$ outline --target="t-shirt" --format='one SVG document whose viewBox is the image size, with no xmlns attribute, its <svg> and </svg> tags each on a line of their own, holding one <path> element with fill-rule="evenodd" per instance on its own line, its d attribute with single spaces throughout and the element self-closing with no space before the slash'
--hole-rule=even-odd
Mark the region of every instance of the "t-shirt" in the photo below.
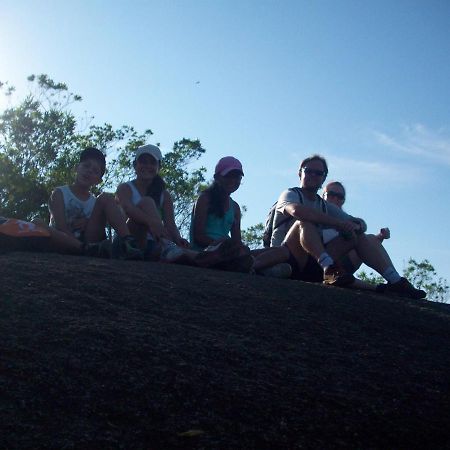
<svg viewBox="0 0 450 450">
<path fill-rule="evenodd" d="M 364 221 L 349 215 L 335 205 L 325 201 L 317 193 L 313 201 L 309 199 L 303 194 L 301 199 L 295 189 L 289 189 L 282 192 L 277 202 L 274 220 L 274 228 L 271 240 L 271 246 L 277 246 L 281 245 L 285 237 L 291 226 L 295 223 L 296 219 L 292 217 L 287 221 L 284 213 L 286 206 L 294 204 L 300 204 L 320 211 L 342 220 L 355 220 L 360 222 L 365 230 L 366 226 Z M 317 226 L 321 234 L 324 228 L 330 228 L 325 225 L 317 224 Z M 280 223 L 282 224 L 276 228 L 276 223 Z"/>
</svg>

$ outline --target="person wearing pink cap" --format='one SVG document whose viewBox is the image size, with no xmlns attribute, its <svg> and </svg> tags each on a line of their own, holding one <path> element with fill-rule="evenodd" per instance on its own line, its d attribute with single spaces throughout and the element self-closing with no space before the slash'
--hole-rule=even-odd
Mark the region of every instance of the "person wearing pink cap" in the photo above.
<svg viewBox="0 0 450 450">
<path fill-rule="evenodd" d="M 222 247 L 206 252 L 200 252 L 189 249 L 189 242 L 181 236 L 175 222 L 173 201 L 164 181 L 159 174 L 162 157 L 160 149 L 156 146 L 149 144 L 137 148 L 135 156 L 134 165 L 136 176 L 134 180 L 119 185 L 116 195 L 119 202 L 128 218 L 128 224 L 140 247 L 144 252 L 144 259 L 155 260 L 168 263 L 180 263 L 203 267 L 208 267 L 222 261 L 230 255 L 228 249 Z"/>
<path fill-rule="evenodd" d="M 214 179 L 213 183 L 200 194 L 195 204 L 192 216 L 190 235 L 192 249 L 201 250 L 207 248 L 212 248 L 216 245 L 231 238 L 232 245 L 238 248 L 237 257 L 239 261 L 234 264 L 235 270 L 247 272 L 251 270 L 252 260 L 248 247 L 243 244 L 241 238 L 241 211 L 239 205 L 231 198 L 231 194 L 239 188 L 244 174 L 241 162 L 232 156 L 227 156 L 220 159 L 215 168 Z M 219 267 L 230 269 L 234 263 L 227 263 L 227 267 Z"/>
</svg>

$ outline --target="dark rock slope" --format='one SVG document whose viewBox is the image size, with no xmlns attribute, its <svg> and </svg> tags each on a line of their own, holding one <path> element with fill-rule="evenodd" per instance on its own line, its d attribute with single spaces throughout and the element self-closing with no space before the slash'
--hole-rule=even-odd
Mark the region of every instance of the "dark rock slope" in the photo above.
<svg viewBox="0 0 450 450">
<path fill-rule="evenodd" d="M 426 302 L 422 303 L 292 281 L 163 264 L 113 261 L 32 253 L 15 253 L 0 255 L 0 448 L 146 448 L 250 449 L 341 448 L 377 449 L 450 448 L 450 306 Z"/>
</svg>

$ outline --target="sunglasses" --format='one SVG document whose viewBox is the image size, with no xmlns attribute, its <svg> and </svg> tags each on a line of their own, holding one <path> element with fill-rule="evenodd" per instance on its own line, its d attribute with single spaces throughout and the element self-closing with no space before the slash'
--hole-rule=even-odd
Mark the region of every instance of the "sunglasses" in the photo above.
<svg viewBox="0 0 450 450">
<path fill-rule="evenodd" d="M 325 171 L 313 169 L 307 167 L 303 167 L 302 169 L 304 173 L 310 175 L 323 176 L 327 173 Z"/>
<path fill-rule="evenodd" d="M 329 190 L 330 191 L 326 191 L 326 193 L 327 197 L 332 196 L 337 198 L 341 200 L 345 200 L 345 195 L 341 193 L 335 191 Z"/>
</svg>

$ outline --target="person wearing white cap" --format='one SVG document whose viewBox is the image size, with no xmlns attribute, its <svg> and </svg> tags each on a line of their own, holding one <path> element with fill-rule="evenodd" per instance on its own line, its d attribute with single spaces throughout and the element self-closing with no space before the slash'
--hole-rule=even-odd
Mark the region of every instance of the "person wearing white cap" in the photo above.
<svg viewBox="0 0 450 450">
<path fill-rule="evenodd" d="M 147 144 L 137 148 L 133 165 L 136 175 L 134 180 L 119 184 L 116 195 L 118 200 L 129 220 L 130 229 L 140 245 L 146 252 L 146 257 L 151 258 L 155 253 L 156 242 L 167 240 L 172 242 L 181 247 L 186 248 L 189 244 L 187 240 L 182 238 L 175 222 L 173 201 L 164 181 L 159 173 L 161 167 L 162 155 L 160 150 L 156 145 Z"/>
<path fill-rule="evenodd" d="M 144 251 L 144 259 L 158 260 L 171 263 L 178 262 L 203 267 L 208 267 L 231 257 L 235 254 L 235 249 L 222 245 L 207 252 L 200 252 L 189 249 L 189 242 L 182 238 L 175 223 L 173 201 L 171 196 L 167 189 L 164 181 L 159 174 L 162 157 L 160 150 L 157 146 L 148 144 L 140 147 L 136 151 L 135 159 L 133 165 L 137 177 L 133 180 L 119 185 L 116 195 L 122 207 L 129 219 L 128 224 L 139 245 Z"/>
</svg>

